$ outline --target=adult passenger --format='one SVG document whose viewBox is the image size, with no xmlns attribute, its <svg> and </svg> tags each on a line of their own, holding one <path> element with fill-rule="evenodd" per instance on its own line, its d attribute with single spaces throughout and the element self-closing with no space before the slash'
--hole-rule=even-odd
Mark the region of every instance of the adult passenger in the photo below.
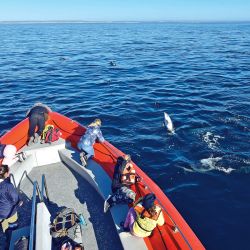
<svg viewBox="0 0 250 250">
<path fill-rule="evenodd" d="M 112 186 L 111 186 L 113 194 L 111 195 L 105 200 L 104 205 L 104 214 L 108 211 L 110 207 L 114 206 L 114 205 L 122 203 L 127 204 L 131 203 L 135 201 L 136 194 L 132 189 L 131 191 L 131 186 L 137 182 L 140 181 L 140 178 L 136 176 L 136 173 L 132 163 L 130 155 L 126 155 L 123 157 L 119 157 L 117 158 L 117 162 L 115 166 L 112 182 Z"/>
<path fill-rule="evenodd" d="M 33 143 L 38 143 L 40 137 L 45 127 L 45 123 L 48 119 L 49 112 L 53 112 L 52 111 L 47 105 L 40 103 L 36 103 L 26 114 L 26 115 L 29 119 L 29 125 L 28 138 L 29 138 L 28 142 L 28 146 L 29 146 Z M 36 130 L 36 125 L 38 128 L 37 132 Z"/>
<path fill-rule="evenodd" d="M 90 157 L 94 156 L 94 150 L 93 146 L 95 142 L 104 142 L 104 138 L 101 131 L 100 126 L 101 128 L 101 121 L 100 119 L 96 119 L 90 124 L 89 124 L 85 133 L 80 139 L 77 146 L 79 147 L 77 148 L 81 151 L 80 155 L 80 159 L 82 163 L 83 167 L 87 165 L 87 161 Z"/>
<path fill-rule="evenodd" d="M 153 230 L 155 229 L 157 225 L 161 226 L 165 223 L 164 218 L 161 207 L 157 205 L 154 203 L 156 198 L 154 194 L 153 193 L 149 193 L 143 197 L 142 202 L 140 202 L 134 207 L 130 208 L 123 226 L 124 231 L 130 231 L 131 234 L 138 237 L 146 237 L 150 236 Z"/>
<path fill-rule="evenodd" d="M 15 189 L 13 185 L 10 181 L 9 174 L 9 167 L 6 165 L 1 165 L 0 168 L 0 220 L 3 232 L 5 233 L 6 237 L 7 248 L 10 242 L 11 236 L 12 231 L 16 229 L 18 226 L 18 222 L 17 207 L 21 205 L 21 204 L 17 190 Z"/>
</svg>

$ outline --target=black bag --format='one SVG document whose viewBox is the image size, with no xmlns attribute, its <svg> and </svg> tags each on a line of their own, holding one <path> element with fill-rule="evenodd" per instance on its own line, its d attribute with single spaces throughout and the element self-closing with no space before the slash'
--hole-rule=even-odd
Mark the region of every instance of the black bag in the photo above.
<svg viewBox="0 0 250 250">
<path fill-rule="evenodd" d="M 57 215 L 53 222 L 50 226 L 50 231 L 53 238 L 55 238 L 67 236 L 74 240 L 76 233 L 76 231 L 77 227 L 80 226 L 80 222 L 81 222 L 79 215 L 75 213 L 74 209 L 70 208 L 65 208 Z"/>
<path fill-rule="evenodd" d="M 25 237 L 23 237 L 17 241 L 14 246 L 14 250 L 28 250 L 29 242 L 29 240 Z"/>
</svg>

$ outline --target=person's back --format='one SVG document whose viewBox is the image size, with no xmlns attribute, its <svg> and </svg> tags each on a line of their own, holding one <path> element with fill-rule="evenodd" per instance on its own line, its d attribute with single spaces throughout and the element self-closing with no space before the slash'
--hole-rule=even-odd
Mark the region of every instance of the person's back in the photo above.
<svg viewBox="0 0 250 250">
<path fill-rule="evenodd" d="M 80 159 L 82 163 L 82 165 L 86 167 L 87 163 L 87 161 L 90 157 L 94 156 L 94 150 L 93 146 L 95 142 L 104 142 L 104 138 L 101 131 L 100 126 L 101 128 L 101 120 L 99 119 L 95 119 L 87 128 L 86 132 L 85 133 L 80 139 L 77 145 L 78 149 L 81 151 L 80 155 Z"/>
<path fill-rule="evenodd" d="M 17 191 L 14 187 L 9 178 L 5 178 L 7 179 L 1 180 L 0 185 L 0 218 L 3 219 L 10 217 L 14 214 L 16 213 L 17 209 L 16 209 L 19 199 L 19 197 Z"/>
<path fill-rule="evenodd" d="M 49 111 L 46 107 L 42 106 L 36 106 L 32 108 L 29 113 L 28 116 L 30 116 L 35 113 L 42 114 L 47 113 L 48 115 Z"/>
<path fill-rule="evenodd" d="M 92 146 L 95 142 L 97 139 L 101 142 L 105 141 L 104 140 L 102 133 L 99 126 L 88 126 L 88 127 L 84 135 L 80 140 L 80 143 L 86 146 Z"/>
<path fill-rule="evenodd" d="M 46 105 L 42 103 L 37 103 L 31 108 L 30 108 L 26 114 L 26 115 L 29 119 L 28 141 L 28 146 L 29 146 L 33 143 L 38 143 L 38 142 L 43 131 L 45 127 L 45 123 L 48 119 L 49 115 L 49 113 L 53 111 Z M 43 143 L 43 141 L 40 142 Z"/>
<path fill-rule="evenodd" d="M 121 182 L 121 174 L 123 170 L 123 169 L 126 165 L 126 162 L 123 157 L 118 157 L 117 160 L 117 162 L 115 166 L 114 171 L 112 182 L 111 188 L 113 193 L 115 193 L 118 189 L 122 187 L 124 185 Z"/>
<path fill-rule="evenodd" d="M 154 214 L 149 213 L 141 204 L 139 204 L 134 208 L 136 212 L 136 219 L 133 225 L 133 234 L 139 237 L 146 237 L 150 236 L 152 232 L 155 228 L 157 225 L 162 226 L 164 223 L 164 218 L 161 209 L 158 205 L 155 205 L 153 209 L 154 210 Z"/>
</svg>

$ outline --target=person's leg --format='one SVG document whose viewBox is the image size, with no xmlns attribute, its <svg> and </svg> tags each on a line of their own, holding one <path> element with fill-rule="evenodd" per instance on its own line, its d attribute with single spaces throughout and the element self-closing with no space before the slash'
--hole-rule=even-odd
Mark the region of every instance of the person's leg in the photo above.
<svg viewBox="0 0 250 250">
<path fill-rule="evenodd" d="M 36 128 L 38 122 L 37 120 L 37 116 L 36 114 L 32 114 L 29 118 L 29 125 L 28 136 L 29 138 L 33 136 L 34 136 L 35 132 L 35 128 Z"/>
<path fill-rule="evenodd" d="M 40 137 L 45 127 L 45 119 L 44 114 L 39 114 L 37 117 L 38 121 L 37 123 L 38 127 L 38 131 L 36 132 Z"/>
<path fill-rule="evenodd" d="M 125 230 L 126 229 L 129 228 L 131 230 L 133 226 L 133 224 L 136 218 L 136 213 L 133 207 L 130 208 L 125 221 L 123 226 Z"/>
<path fill-rule="evenodd" d="M 94 151 L 92 146 L 88 146 L 90 147 L 82 147 L 81 150 L 82 152 L 80 154 L 80 159 L 82 163 L 82 165 L 86 167 L 87 165 L 87 160 L 94 155 Z"/>
<path fill-rule="evenodd" d="M 9 246 L 11 239 L 12 232 L 18 228 L 18 217 L 16 212 L 14 215 L 9 218 L 5 219 L 2 223 L 2 227 L 4 234 L 5 232 L 6 238 L 6 244 L 5 248 L 8 249 L 9 249 Z"/>
<path fill-rule="evenodd" d="M 120 194 L 122 194 L 122 199 L 124 203 L 131 203 L 135 201 L 135 199 L 136 195 L 134 191 L 133 191 L 129 188 L 125 186 L 124 186 L 120 188 Z"/>
</svg>

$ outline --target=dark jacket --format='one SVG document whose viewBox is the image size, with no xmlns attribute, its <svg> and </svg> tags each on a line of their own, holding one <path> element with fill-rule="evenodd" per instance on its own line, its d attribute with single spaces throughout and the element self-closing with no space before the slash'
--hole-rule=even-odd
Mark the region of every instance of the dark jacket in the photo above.
<svg viewBox="0 0 250 250">
<path fill-rule="evenodd" d="M 0 158 L 4 158 L 4 155 L 3 154 L 6 144 L 0 144 Z"/>
<path fill-rule="evenodd" d="M 49 112 L 50 111 L 46 108 L 42 106 L 37 106 L 33 107 L 30 111 L 27 116 L 29 117 L 35 114 L 45 115 L 44 114 L 44 113 L 48 114 Z"/>
<path fill-rule="evenodd" d="M 117 162 L 115 166 L 112 182 L 112 186 L 111 186 L 113 194 L 114 193 L 120 188 L 125 185 L 121 183 L 121 173 L 122 173 L 124 168 L 125 168 L 127 162 L 121 157 L 118 157 Z"/>
<path fill-rule="evenodd" d="M 1 182 L 0 183 L 0 219 L 7 218 L 8 218 L 15 214 L 17 210 L 17 208 L 19 201 L 19 196 L 17 191 L 14 187 L 12 183 L 10 182 L 10 178 L 7 178 Z"/>
</svg>

